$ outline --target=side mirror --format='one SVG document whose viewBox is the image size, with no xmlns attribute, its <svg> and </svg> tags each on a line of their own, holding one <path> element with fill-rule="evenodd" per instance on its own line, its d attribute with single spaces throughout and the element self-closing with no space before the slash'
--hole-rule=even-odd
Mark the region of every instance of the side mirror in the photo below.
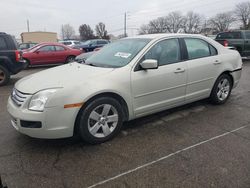
<svg viewBox="0 0 250 188">
<path fill-rule="evenodd" d="M 37 54 L 39 54 L 41 52 L 38 50 L 34 52 Z"/>
<path fill-rule="evenodd" d="M 147 59 L 142 62 L 140 64 L 141 67 L 146 70 L 149 69 L 157 69 L 158 67 L 158 61 L 154 59 Z"/>
</svg>

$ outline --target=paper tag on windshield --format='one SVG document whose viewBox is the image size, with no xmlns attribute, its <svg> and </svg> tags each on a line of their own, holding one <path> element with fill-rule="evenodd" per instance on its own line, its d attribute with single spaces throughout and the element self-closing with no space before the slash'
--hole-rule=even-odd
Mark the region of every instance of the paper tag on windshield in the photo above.
<svg viewBox="0 0 250 188">
<path fill-rule="evenodd" d="M 128 58 L 132 55 L 130 53 L 118 52 L 113 56 L 124 58 Z"/>
</svg>

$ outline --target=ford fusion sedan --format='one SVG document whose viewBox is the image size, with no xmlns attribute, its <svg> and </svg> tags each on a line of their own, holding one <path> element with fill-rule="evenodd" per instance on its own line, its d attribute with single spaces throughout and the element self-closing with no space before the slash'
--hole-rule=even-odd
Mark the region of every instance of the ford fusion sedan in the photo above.
<svg viewBox="0 0 250 188">
<path fill-rule="evenodd" d="M 75 57 L 81 54 L 82 53 L 80 50 L 74 49 L 71 48 L 59 43 L 42 43 L 35 46 L 28 50 L 23 51 L 23 58 L 27 61 L 29 65 L 46 65 L 53 64 L 68 63 L 74 61 Z"/>
<path fill-rule="evenodd" d="M 82 139 L 90 143 L 102 143 L 114 137 L 119 131 L 124 121 L 127 121 L 198 100 L 208 98 L 215 104 L 224 104 L 228 99 L 232 89 L 236 87 L 241 77 L 242 63 L 241 57 L 237 51 L 227 49 L 213 40 L 199 35 L 171 34 L 159 34 L 155 35 L 147 35 L 123 39 L 107 45 L 101 50 L 90 57 L 82 64 L 76 62 L 46 70 L 26 77 L 17 82 L 8 101 L 8 111 L 11 116 L 11 123 L 16 130 L 31 137 L 42 138 L 59 138 L 70 137 L 76 134 L 80 135 Z"/>
</svg>

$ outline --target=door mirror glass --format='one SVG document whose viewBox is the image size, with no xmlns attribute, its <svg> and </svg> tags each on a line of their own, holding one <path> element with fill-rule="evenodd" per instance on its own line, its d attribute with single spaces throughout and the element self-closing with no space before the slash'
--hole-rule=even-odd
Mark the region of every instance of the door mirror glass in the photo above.
<svg viewBox="0 0 250 188">
<path fill-rule="evenodd" d="M 144 60 L 144 61 L 140 63 L 140 66 L 144 69 L 157 69 L 158 67 L 158 61 L 154 59 L 148 59 Z"/>
</svg>

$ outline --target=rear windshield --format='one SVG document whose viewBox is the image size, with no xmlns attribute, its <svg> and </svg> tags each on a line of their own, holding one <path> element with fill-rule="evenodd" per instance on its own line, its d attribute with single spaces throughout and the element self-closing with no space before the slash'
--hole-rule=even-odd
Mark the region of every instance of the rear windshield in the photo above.
<svg viewBox="0 0 250 188">
<path fill-rule="evenodd" d="M 241 33 L 242 32 L 227 32 L 223 33 L 219 33 L 216 37 L 216 39 L 241 39 L 242 38 Z"/>
</svg>

